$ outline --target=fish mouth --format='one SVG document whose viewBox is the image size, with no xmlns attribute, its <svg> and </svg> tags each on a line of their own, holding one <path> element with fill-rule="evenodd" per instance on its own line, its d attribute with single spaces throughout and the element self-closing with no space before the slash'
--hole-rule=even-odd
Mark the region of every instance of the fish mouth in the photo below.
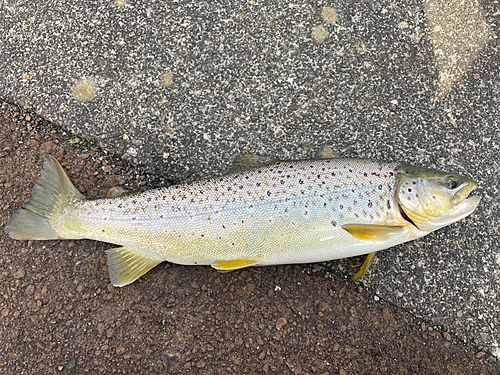
<svg viewBox="0 0 500 375">
<path fill-rule="evenodd" d="M 468 184 L 466 185 L 457 192 L 454 196 L 452 201 L 454 206 L 458 206 L 459 205 L 468 199 L 475 199 L 473 195 L 472 197 L 471 194 L 477 187 L 477 183 L 473 183 L 475 184 Z"/>
</svg>

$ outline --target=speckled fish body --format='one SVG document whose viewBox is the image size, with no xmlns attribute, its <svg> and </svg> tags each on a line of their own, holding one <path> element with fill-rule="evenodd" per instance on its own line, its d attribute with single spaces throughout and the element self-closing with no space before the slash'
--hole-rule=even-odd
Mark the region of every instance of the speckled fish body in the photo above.
<svg viewBox="0 0 500 375">
<path fill-rule="evenodd" d="M 212 264 L 219 260 L 258 258 L 261 265 L 319 261 L 357 255 L 376 250 L 372 243 L 368 246 L 341 228 L 344 223 L 384 224 L 399 223 L 394 196 L 395 172 L 397 164 L 366 161 L 333 160 L 283 162 L 233 175 L 111 199 L 87 200 L 68 205 L 67 209 L 53 218 L 54 228 L 63 238 L 87 238 L 119 244 L 125 247 L 159 254 L 164 260 L 181 264 Z"/>
<path fill-rule="evenodd" d="M 163 260 L 185 265 L 211 265 L 218 269 L 236 269 L 246 266 L 315 262 L 370 253 L 418 238 L 430 232 L 417 227 L 400 202 L 418 200 L 419 170 L 425 173 L 438 172 L 402 164 L 361 159 L 320 159 L 321 160 L 277 161 L 202 181 L 107 199 L 86 200 L 75 189 L 56 187 L 55 190 L 70 190 L 65 199 L 57 198 L 55 208 L 45 219 L 54 233 L 36 237 L 30 234 L 24 237 L 18 233 L 33 232 L 33 229 L 20 229 L 15 225 L 15 216 L 6 230 L 13 238 L 47 238 L 77 239 L 78 237 L 118 244 L 122 246 L 113 254 L 115 261 L 110 261 L 110 275 L 125 272 L 130 265 L 148 269 L 146 271 Z M 39 181 L 54 173 L 49 168 L 61 168 L 54 158 L 46 162 Z M 466 192 L 462 190 L 463 200 L 476 185 L 474 181 L 464 178 L 470 186 Z M 116 285 L 124 284 L 112 275 Z M 47 163 L 57 163 L 55 167 L 45 166 Z"/>
</svg>

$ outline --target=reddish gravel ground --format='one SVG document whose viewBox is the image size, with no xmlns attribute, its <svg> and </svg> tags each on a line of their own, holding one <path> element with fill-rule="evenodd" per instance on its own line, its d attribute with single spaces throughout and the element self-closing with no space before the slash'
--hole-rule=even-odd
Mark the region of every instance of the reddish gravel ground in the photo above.
<svg viewBox="0 0 500 375">
<path fill-rule="evenodd" d="M 375 302 L 373 296 L 354 283 L 345 281 L 345 275 L 327 273 L 323 265 L 255 268 L 221 274 L 209 267 L 187 267 L 163 263 L 133 284 L 122 288 L 114 288 L 109 282 L 104 250 L 114 246 L 93 241 L 13 241 L 3 233 L 3 227 L 12 214 L 27 201 L 46 152 L 56 156 L 80 190 L 90 197 L 103 197 L 109 187 L 120 185 L 136 190 L 159 185 L 146 172 L 134 169 L 123 161 L 106 156 L 97 148 L 71 144 L 69 137 L 43 120 L 4 103 L 0 109 L 0 226 L 0 286 L 0 374 L 52 374 L 56 373 L 93 374 L 293 374 L 500 374 L 500 366 L 485 360 L 488 356 L 474 348 L 465 346 L 448 333 L 436 330 L 404 311 L 381 301 Z"/>
</svg>

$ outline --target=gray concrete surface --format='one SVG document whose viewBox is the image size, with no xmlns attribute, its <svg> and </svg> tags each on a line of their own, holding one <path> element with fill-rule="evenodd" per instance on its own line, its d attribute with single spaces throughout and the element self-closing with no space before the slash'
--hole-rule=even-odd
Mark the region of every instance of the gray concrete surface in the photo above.
<svg viewBox="0 0 500 375">
<path fill-rule="evenodd" d="M 144 164 L 157 175 L 175 182 L 215 174 L 226 167 L 231 155 L 247 152 L 260 153 L 285 158 L 309 157 L 328 144 L 340 156 L 381 158 L 452 170 L 472 176 L 480 182 L 481 205 L 473 216 L 423 239 L 382 252 L 364 283 L 385 299 L 459 335 L 464 340 L 486 348 L 500 358 L 500 310 L 498 305 L 500 285 L 499 210 L 500 53 L 499 42 L 500 5 L 498 0 L 470 1 L 462 0 L 354 1 L 350 0 L 277 2 L 109 1 L 26 1 L 3 0 L 0 4 L 0 97 L 31 109 L 74 134 L 98 143 L 102 148 L 134 163 Z M 343 268 L 350 263 L 343 261 L 334 266 Z"/>
</svg>

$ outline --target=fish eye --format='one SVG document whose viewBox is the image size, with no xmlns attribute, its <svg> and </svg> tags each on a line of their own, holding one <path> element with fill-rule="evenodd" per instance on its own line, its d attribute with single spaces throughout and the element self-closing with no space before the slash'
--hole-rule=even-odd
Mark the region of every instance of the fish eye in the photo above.
<svg viewBox="0 0 500 375">
<path fill-rule="evenodd" d="M 450 189 L 454 189 L 458 187 L 458 183 L 457 179 L 453 178 L 450 178 L 448 181 L 448 186 Z"/>
</svg>

